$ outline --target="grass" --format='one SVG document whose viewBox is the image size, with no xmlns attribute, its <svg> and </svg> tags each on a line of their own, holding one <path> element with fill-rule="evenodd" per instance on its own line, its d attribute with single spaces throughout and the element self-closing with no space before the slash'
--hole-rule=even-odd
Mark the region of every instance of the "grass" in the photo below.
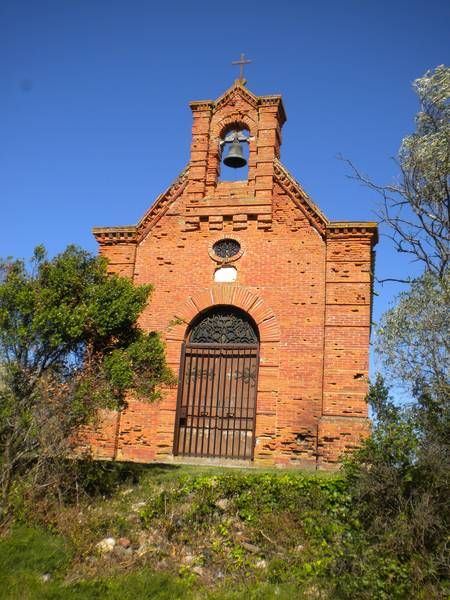
<svg viewBox="0 0 450 600">
<path fill-rule="evenodd" d="M 14 524 L 0 536 L 0 600 L 132 600 L 148 599 L 163 600 L 392 600 L 447 598 L 444 584 L 431 582 L 423 591 L 412 580 L 416 569 L 425 566 L 419 556 L 404 560 L 382 545 L 372 547 L 352 507 L 347 482 L 339 475 L 295 471 L 238 469 L 230 468 L 85 462 L 79 464 L 85 491 L 62 507 L 48 496 L 33 504 L 19 503 Z M 110 552 L 101 554 L 96 545 L 105 537 L 126 538 Z"/>
<path fill-rule="evenodd" d="M 54 504 L 43 504 L 22 515 L 22 524 L 14 526 L 0 541 L 0 587 L 4 600 L 67 599 L 161 599 L 256 600 L 310 598 L 325 598 L 317 586 L 326 567 L 331 542 L 342 534 L 341 518 L 346 509 L 346 500 L 341 479 L 336 475 L 280 471 L 161 465 L 146 466 L 133 464 L 98 463 L 85 466 L 87 487 L 92 495 L 80 499 L 78 503 L 58 509 Z M 114 554 L 100 555 L 95 546 L 103 537 L 128 537 L 134 552 L 126 557 Z"/>
<path fill-rule="evenodd" d="M 197 598 L 208 598 L 208 600 L 236 600 L 240 598 L 251 600 L 269 600 L 275 597 L 281 600 L 290 600 L 297 597 L 294 587 L 275 585 L 268 583 L 257 583 L 250 586 L 241 586 L 233 590 L 196 590 L 195 581 L 178 576 L 153 572 L 146 569 L 141 569 L 131 573 L 70 583 L 64 581 L 65 570 L 72 556 L 66 544 L 60 536 L 50 534 L 42 529 L 20 526 L 13 529 L 8 536 L 0 541 L 0 587 L 3 600 L 104 600 L 135 600 L 139 599 L 166 600 L 193 600 Z M 44 581 L 43 576 L 50 575 L 49 581 Z"/>
</svg>

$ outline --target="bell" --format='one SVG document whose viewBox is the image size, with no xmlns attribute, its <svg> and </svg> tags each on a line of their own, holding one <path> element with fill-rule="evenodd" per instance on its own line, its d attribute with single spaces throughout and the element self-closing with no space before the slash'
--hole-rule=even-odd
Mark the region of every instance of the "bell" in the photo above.
<svg viewBox="0 0 450 600">
<path fill-rule="evenodd" d="M 233 168 L 239 168 L 243 167 L 248 163 L 244 156 L 242 147 L 240 142 L 235 138 L 231 145 L 229 151 L 227 155 L 223 161 L 226 166 Z"/>
</svg>

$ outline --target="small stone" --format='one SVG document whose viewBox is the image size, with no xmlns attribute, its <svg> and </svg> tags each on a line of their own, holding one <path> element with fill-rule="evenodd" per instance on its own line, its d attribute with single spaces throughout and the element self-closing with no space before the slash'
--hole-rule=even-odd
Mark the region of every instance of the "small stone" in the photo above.
<svg viewBox="0 0 450 600">
<path fill-rule="evenodd" d="M 125 537 L 122 537 L 118 539 L 117 542 L 118 545 L 123 547 L 124 548 L 128 548 L 131 544 L 131 543 L 129 539 Z"/>
<path fill-rule="evenodd" d="M 203 575 L 204 570 L 202 566 L 198 565 L 197 565 L 192 568 L 192 572 L 200 576 Z"/>
<path fill-rule="evenodd" d="M 96 544 L 96 548 L 101 554 L 105 554 L 110 553 L 112 552 L 116 544 L 116 540 L 114 538 L 110 537 L 109 538 L 105 538 Z"/>
<path fill-rule="evenodd" d="M 298 552 L 302 552 L 304 549 L 304 545 L 300 545 L 302 544 L 295 546 L 295 551 Z"/>
<path fill-rule="evenodd" d="M 195 558 L 193 555 L 189 554 L 186 554 L 181 560 L 182 563 L 188 565 L 192 564 Z"/>
<path fill-rule="evenodd" d="M 135 512 L 139 511 L 142 508 L 146 505 L 146 502 L 144 501 L 140 501 L 135 503 L 131 506 L 131 510 Z"/>
<path fill-rule="evenodd" d="M 228 508 L 230 503 L 229 499 L 225 498 L 220 498 L 215 504 L 216 506 L 223 511 L 226 511 Z"/>
<path fill-rule="evenodd" d="M 51 577 L 52 576 L 48 573 L 44 573 L 41 577 L 41 580 L 46 583 L 46 582 L 50 581 Z"/>
<path fill-rule="evenodd" d="M 261 552 L 260 548 L 257 546 L 243 541 L 241 544 L 243 548 L 252 553 L 257 554 Z"/>
<path fill-rule="evenodd" d="M 255 567 L 261 569 L 266 569 L 267 567 L 267 561 L 263 559 L 259 559 L 255 564 Z"/>
</svg>

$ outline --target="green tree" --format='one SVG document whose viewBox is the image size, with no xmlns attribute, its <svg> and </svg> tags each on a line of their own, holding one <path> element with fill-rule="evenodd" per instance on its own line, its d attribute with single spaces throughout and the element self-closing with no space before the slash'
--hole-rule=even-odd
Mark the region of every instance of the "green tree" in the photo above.
<svg viewBox="0 0 450 600">
<path fill-rule="evenodd" d="M 421 105 L 415 119 L 416 130 L 402 140 L 397 161 L 400 171 L 398 182 L 385 186 L 377 184 L 362 174 L 350 163 L 356 180 L 381 194 L 382 202 L 378 212 L 381 221 L 398 252 L 404 253 L 423 266 L 423 273 L 415 279 L 406 279 L 409 286 L 397 299 L 396 304 L 384 314 L 376 331 L 376 349 L 382 360 L 385 374 L 390 383 L 403 386 L 411 395 L 411 400 L 420 398 L 449 405 L 449 374 L 448 370 L 449 348 L 448 316 L 450 303 L 449 268 L 450 232 L 450 69 L 442 64 L 416 80 L 413 85 Z"/>
<path fill-rule="evenodd" d="M 449 441 L 450 437 L 449 414 L 444 404 L 431 402 L 429 397 L 420 394 L 413 403 L 404 406 L 394 402 L 382 377 L 378 375 L 370 387 L 368 399 L 375 416 L 371 436 L 343 466 L 352 508 L 348 519 L 352 532 L 339 549 L 332 567 L 333 580 L 336 587 L 333 598 L 424 598 L 447 598 L 449 561 L 448 548 L 448 531 L 450 524 L 448 473 L 450 468 Z"/>
<path fill-rule="evenodd" d="M 386 225 L 386 235 L 391 238 L 397 251 L 411 256 L 414 261 L 418 261 L 424 266 L 424 270 L 436 276 L 439 281 L 448 285 L 450 198 L 449 174 L 450 170 L 450 69 L 443 65 L 415 80 L 413 86 L 419 98 L 420 108 L 415 119 L 416 131 L 402 140 L 397 161 L 400 171 L 398 181 L 389 185 L 381 185 L 374 182 L 358 170 L 351 161 L 347 161 L 353 170 L 353 175 L 356 180 L 374 190 L 382 196 L 382 202 L 378 212 L 380 222 Z"/>
<path fill-rule="evenodd" d="M 396 250 L 409 254 L 424 267 L 423 274 L 410 282 L 410 287 L 398 297 L 395 306 L 384 314 L 377 331 L 376 348 L 383 361 L 385 372 L 392 383 L 404 385 L 414 399 L 420 398 L 447 406 L 449 401 L 449 336 L 448 317 L 450 304 L 449 268 L 450 232 L 450 69 L 441 65 L 415 81 L 414 86 L 420 100 L 420 109 L 416 116 L 416 131 L 403 139 L 399 153 L 400 179 L 398 184 L 385 187 L 370 185 L 382 193 L 384 201 L 381 210 L 382 221 L 390 227 Z"/>
<path fill-rule="evenodd" d="M 90 254 L 74 246 L 70 246 L 62 253 L 49 261 L 43 247 L 37 247 L 29 267 L 22 260 L 6 260 L 0 266 L 0 477 L 2 497 L 6 500 L 14 482 L 25 477 L 44 489 L 59 482 L 58 465 L 62 465 L 70 452 L 77 428 L 95 417 L 99 407 L 122 407 L 128 393 L 134 393 L 150 401 L 157 398 L 159 385 L 172 382 L 172 376 L 166 364 L 163 344 L 156 332 L 146 333 L 139 326 L 137 320 L 151 293 L 151 286 L 135 286 L 129 281 L 116 275 L 108 275 L 105 259 Z"/>
<path fill-rule="evenodd" d="M 424 389 L 443 402 L 448 399 L 449 391 L 448 369 L 449 349 L 449 299 L 446 293 L 446 287 L 432 272 L 428 272 L 411 282 L 409 289 L 400 294 L 395 305 L 384 314 L 377 328 L 375 345 L 377 353 L 381 358 L 385 374 L 397 385 L 401 385 L 414 395 L 420 394 Z"/>
<path fill-rule="evenodd" d="M 398 158 L 400 173 L 398 183 L 386 186 L 377 185 L 353 167 L 355 178 L 381 194 L 380 219 L 388 228 L 396 250 L 409 255 L 423 266 L 423 273 L 415 279 L 408 280 L 409 286 L 397 299 L 396 303 L 382 318 L 376 332 L 376 348 L 390 384 L 404 387 L 408 401 L 400 405 L 390 398 L 389 388 L 380 374 L 372 384 L 368 397 L 374 416 L 372 435 L 346 464 L 345 470 L 353 507 L 352 516 L 357 530 L 334 565 L 338 580 L 336 597 L 371 598 L 446 598 L 449 566 L 448 542 L 449 512 L 450 432 L 448 316 L 450 305 L 448 256 L 449 250 L 450 90 L 450 69 L 440 66 L 413 82 L 421 104 L 416 119 L 416 131 L 402 140 Z"/>
</svg>

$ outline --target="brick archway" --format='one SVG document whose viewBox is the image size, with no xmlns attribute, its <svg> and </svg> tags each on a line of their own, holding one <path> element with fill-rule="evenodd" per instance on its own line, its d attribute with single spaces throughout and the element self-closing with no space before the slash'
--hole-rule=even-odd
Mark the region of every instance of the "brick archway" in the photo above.
<svg viewBox="0 0 450 600">
<path fill-rule="evenodd" d="M 279 391 L 280 343 L 280 330 L 278 320 L 272 309 L 264 299 L 251 290 L 237 286 L 220 284 L 188 297 L 175 314 L 176 320 L 166 333 L 167 351 L 169 362 L 176 371 L 179 367 L 181 351 L 190 323 L 196 319 L 200 314 L 217 305 L 227 305 L 236 307 L 248 313 L 257 326 L 259 333 L 259 368 L 257 388 L 255 440 L 254 459 L 263 464 L 267 459 L 265 447 L 276 437 L 277 423 L 277 406 Z"/>
<path fill-rule="evenodd" d="M 233 286 L 220 285 L 189 297 L 176 314 L 177 323 L 167 335 L 167 339 L 182 341 L 185 337 L 187 328 L 194 318 L 204 311 L 217 305 L 229 305 L 241 309 L 250 315 L 258 327 L 261 344 L 268 343 L 277 343 L 280 339 L 280 332 L 277 320 L 272 310 L 262 298 L 249 290 Z"/>
<path fill-rule="evenodd" d="M 191 324 L 188 337 L 182 344 L 180 361 L 173 452 L 174 456 L 186 456 L 240 460 L 252 460 L 254 453 L 259 361 L 259 343 L 257 327 L 247 312 L 228 305 L 217 305 L 202 312 Z"/>
</svg>

